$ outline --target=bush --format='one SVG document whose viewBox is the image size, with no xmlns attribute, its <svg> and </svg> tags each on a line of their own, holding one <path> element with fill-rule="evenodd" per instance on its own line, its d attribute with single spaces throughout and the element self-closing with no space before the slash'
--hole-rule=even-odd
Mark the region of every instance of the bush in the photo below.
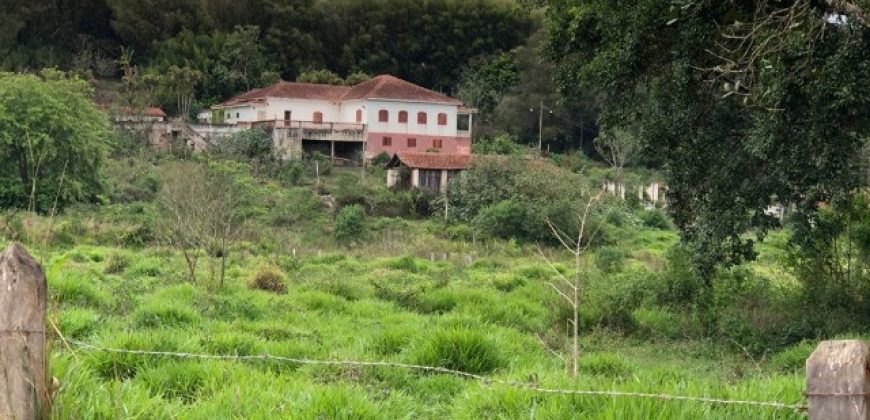
<svg viewBox="0 0 870 420">
<path fill-rule="evenodd" d="M 285 294 L 287 290 L 283 273 L 276 267 L 269 265 L 260 265 L 248 283 L 249 288 L 258 290 L 274 292 L 280 294 Z"/>
<path fill-rule="evenodd" d="M 668 217 L 663 211 L 656 209 L 650 209 L 648 210 L 643 210 L 639 211 L 638 216 L 643 224 L 645 226 L 650 228 L 664 230 L 673 228 Z"/>
<path fill-rule="evenodd" d="M 379 167 L 387 164 L 391 158 L 389 154 L 385 152 L 381 152 L 381 153 L 374 157 L 371 161 L 371 165 Z"/>
<path fill-rule="evenodd" d="M 365 232 L 365 228 L 366 216 L 365 211 L 361 205 L 351 205 L 342 208 L 339 212 L 336 222 L 334 234 L 339 241 L 348 242 L 352 242 L 361 239 Z"/>
<path fill-rule="evenodd" d="M 519 201 L 513 200 L 505 200 L 490 206 L 484 207 L 473 221 L 477 229 L 484 234 L 489 236 L 507 239 L 511 238 L 520 239 L 525 239 L 537 236 L 536 226 L 530 226 L 530 219 L 534 219 L 530 214 L 527 206 Z"/>
<path fill-rule="evenodd" d="M 112 253 L 108 258 L 105 263 L 104 273 L 109 274 L 118 274 L 123 273 L 129 264 L 127 258 L 122 255 L 117 253 Z"/>
<path fill-rule="evenodd" d="M 627 252 L 623 249 L 612 247 L 603 247 L 594 254 L 594 260 L 595 266 L 605 274 L 611 274 L 616 273 L 622 270 L 624 265 L 624 261 L 627 256 Z"/>
<path fill-rule="evenodd" d="M 414 362 L 421 365 L 437 366 L 460 371 L 478 374 L 484 374 L 489 373 L 505 365 L 505 361 L 501 355 L 496 345 L 481 333 L 467 328 L 448 328 L 437 331 L 417 348 L 414 358 Z"/>
</svg>

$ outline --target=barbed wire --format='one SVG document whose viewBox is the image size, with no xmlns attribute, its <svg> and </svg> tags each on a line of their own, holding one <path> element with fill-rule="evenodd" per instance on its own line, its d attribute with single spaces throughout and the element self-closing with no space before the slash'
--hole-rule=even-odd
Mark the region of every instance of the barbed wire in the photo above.
<svg viewBox="0 0 870 420">
<path fill-rule="evenodd" d="M 717 398 L 651 393 L 619 391 L 564 389 L 543 387 L 533 383 L 493 378 L 477 374 L 441 367 L 393 362 L 373 361 L 337 360 L 324 360 L 278 356 L 266 354 L 258 355 L 219 355 L 179 352 L 123 349 L 97 346 L 72 339 L 68 338 L 65 340 L 84 350 L 127 354 L 197 359 L 245 361 L 249 360 L 274 361 L 311 365 L 353 366 L 368 367 L 387 367 L 447 374 L 479 381 L 485 384 L 498 384 L 546 394 L 643 398 L 650 399 L 696 402 L 723 405 L 740 405 L 799 411 L 805 411 L 808 406 L 804 404 L 749 400 L 730 400 Z"/>
</svg>

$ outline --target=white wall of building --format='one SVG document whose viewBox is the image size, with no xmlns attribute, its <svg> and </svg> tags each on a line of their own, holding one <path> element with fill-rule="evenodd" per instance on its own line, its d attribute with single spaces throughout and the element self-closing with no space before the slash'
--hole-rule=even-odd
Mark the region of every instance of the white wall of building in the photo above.
<svg viewBox="0 0 870 420">
<path fill-rule="evenodd" d="M 386 101 L 366 100 L 365 117 L 369 132 L 384 132 L 401 134 L 405 133 L 417 135 L 451 137 L 457 136 L 456 124 L 458 107 L 456 105 L 429 103 Z M 417 123 L 417 112 L 427 112 L 427 122 L 425 126 Z M 389 114 L 389 121 L 385 123 L 379 121 L 379 110 L 387 110 Z M 408 123 L 399 123 L 399 111 L 408 111 Z M 448 116 L 446 125 L 438 125 L 438 113 L 444 113 Z"/>
<path fill-rule="evenodd" d="M 362 110 L 362 120 L 360 123 L 366 123 L 366 114 L 368 109 L 364 100 L 350 100 L 341 102 L 340 111 L 340 120 L 337 122 L 350 123 L 356 123 L 356 110 Z"/>
<path fill-rule="evenodd" d="M 247 122 L 256 121 L 256 111 L 254 106 L 246 104 L 232 107 L 228 107 L 221 110 L 224 114 L 224 123 L 229 124 L 233 124 L 241 122 Z"/>
<path fill-rule="evenodd" d="M 323 122 L 343 122 L 340 114 L 341 108 L 338 102 L 284 98 L 269 98 L 265 110 L 265 117 L 260 120 L 283 120 L 285 111 L 291 111 L 291 119 L 297 121 L 314 121 L 314 112 L 321 112 L 323 115 Z"/>
</svg>

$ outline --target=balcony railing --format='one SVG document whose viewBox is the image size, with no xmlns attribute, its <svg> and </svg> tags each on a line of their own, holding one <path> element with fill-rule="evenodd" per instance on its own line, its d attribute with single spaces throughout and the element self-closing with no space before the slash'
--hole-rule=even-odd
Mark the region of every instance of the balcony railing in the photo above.
<svg viewBox="0 0 870 420">
<path fill-rule="evenodd" d="M 259 121 L 251 124 L 254 127 L 266 127 L 283 130 L 286 130 L 287 137 L 296 137 L 305 140 L 344 141 L 365 141 L 365 124 L 327 122 L 304 121 L 294 120 L 272 120 L 270 121 Z"/>
</svg>

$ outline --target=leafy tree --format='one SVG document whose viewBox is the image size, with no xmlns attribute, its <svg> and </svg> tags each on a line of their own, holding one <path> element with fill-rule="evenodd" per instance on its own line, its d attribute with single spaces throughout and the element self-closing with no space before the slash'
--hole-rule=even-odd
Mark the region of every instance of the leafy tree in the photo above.
<svg viewBox="0 0 870 420">
<path fill-rule="evenodd" d="M 0 181 L 0 206 L 25 208 L 32 211 L 46 212 L 79 201 L 97 201 L 102 190 L 101 166 L 108 149 L 108 124 L 105 114 L 98 110 L 90 98 L 92 94 L 90 86 L 83 80 L 47 70 L 38 75 L 19 75 L 0 73 Z"/>
<path fill-rule="evenodd" d="M 563 90 L 583 89 L 600 95 L 604 109 L 603 121 L 613 125 L 639 123 L 647 151 L 661 158 L 670 190 L 670 211 L 692 249 L 696 268 L 708 287 L 716 266 L 734 264 L 754 257 L 754 239 L 743 234 L 755 228 L 760 240 L 771 221 L 763 212 L 771 202 L 795 203 L 798 216 L 811 221 L 820 204 L 850 193 L 857 185 L 855 154 L 867 140 L 870 117 L 870 34 L 865 10 L 851 2 L 732 2 L 632 0 L 617 6 L 603 0 L 557 0 L 549 3 L 547 55 L 559 65 L 558 82 Z"/>
<path fill-rule="evenodd" d="M 345 81 L 337 74 L 331 71 L 325 69 L 313 70 L 301 73 L 296 79 L 297 82 L 308 83 L 338 85 L 344 85 Z"/>
<path fill-rule="evenodd" d="M 476 140 L 472 145 L 473 150 L 475 154 L 498 154 L 507 155 L 520 153 L 526 148 L 518 143 L 518 139 L 514 136 L 503 133 L 499 133 L 495 135 L 483 137 Z"/>
<path fill-rule="evenodd" d="M 457 94 L 466 104 L 479 109 L 479 118 L 486 119 L 500 101 L 507 91 L 520 83 L 520 73 L 515 52 L 502 52 L 493 57 L 482 58 L 478 60 L 473 60 L 466 69 L 458 88 Z"/>
</svg>

